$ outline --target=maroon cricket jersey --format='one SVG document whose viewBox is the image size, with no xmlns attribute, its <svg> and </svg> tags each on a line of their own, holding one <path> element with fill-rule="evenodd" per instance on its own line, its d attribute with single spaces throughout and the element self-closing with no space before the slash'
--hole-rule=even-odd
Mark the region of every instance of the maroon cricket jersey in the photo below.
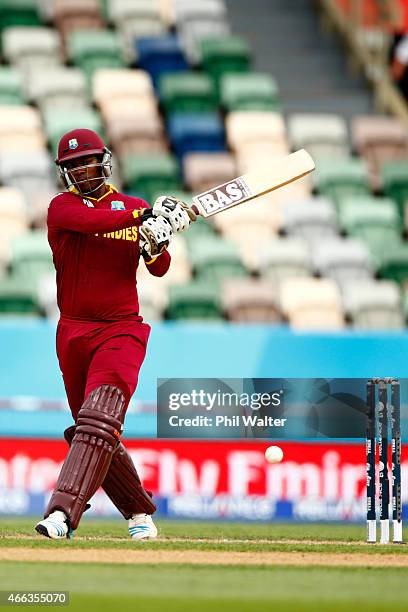
<svg viewBox="0 0 408 612">
<path fill-rule="evenodd" d="M 119 193 L 110 185 L 109 190 L 100 200 L 70 192 L 58 193 L 50 203 L 47 220 L 49 241 L 57 274 L 57 299 L 61 316 L 70 319 L 97 321 L 141 320 L 136 284 L 136 273 L 139 261 L 139 240 L 140 212 L 149 206 L 145 201 Z M 162 277 L 170 266 L 170 254 L 166 251 L 146 266 L 151 274 Z"/>
</svg>

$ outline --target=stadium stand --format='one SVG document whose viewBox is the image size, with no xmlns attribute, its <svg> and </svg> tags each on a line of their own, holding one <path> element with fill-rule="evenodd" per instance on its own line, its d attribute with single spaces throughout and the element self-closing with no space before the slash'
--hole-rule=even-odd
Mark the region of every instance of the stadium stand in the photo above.
<svg viewBox="0 0 408 612">
<path fill-rule="evenodd" d="M 368 96 L 357 79 L 350 79 L 355 92 L 336 105 L 336 87 L 346 86 L 343 77 L 332 83 L 333 98 L 318 99 L 341 58 L 331 46 L 318 56 L 320 89 L 316 85 L 314 74 L 304 57 L 290 79 L 282 69 L 271 56 L 268 66 L 256 56 L 257 41 L 243 35 L 239 23 L 221 0 L 157 0 L 134 2 L 130 0 L 0 0 L 1 59 L 0 74 L 0 211 L 2 243 L 0 249 L 0 311 L 56 316 L 54 281 L 44 232 L 47 207 L 52 193 L 60 189 L 52 163 L 60 135 L 74 127 L 91 127 L 107 138 L 116 160 L 115 177 L 128 193 L 153 201 L 159 195 L 172 192 L 187 201 L 195 194 L 303 146 L 316 158 L 317 168 L 313 181 L 307 180 L 206 221 L 200 220 L 174 244 L 172 270 L 159 282 L 140 271 L 139 293 L 145 319 L 221 319 L 281 324 L 283 319 L 296 328 L 338 329 L 349 323 L 352 327 L 396 329 L 402 327 L 408 312 L 408 245 L 406 241 L 408 184 L 408 130 L 399 117 L 369 113 Z M 270 42 L 273 56 L 284 39 L 286 25 Z M 296 93 L 296 80 L 304 92 L 303 105 Z M 305 21 L 304 41 L 310 35 L 311 22 Z M 24 277 L 30 278 L 29 288 L 21 283 Z M 307 92 L 315 91 L 313 106 Z"/>
</svg>

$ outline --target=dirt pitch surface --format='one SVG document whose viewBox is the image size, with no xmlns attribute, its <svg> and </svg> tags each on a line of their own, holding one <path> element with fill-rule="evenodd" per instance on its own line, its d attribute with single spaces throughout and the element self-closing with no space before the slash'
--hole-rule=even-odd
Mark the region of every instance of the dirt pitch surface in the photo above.
<svg viewBox="0 0 408 612">
<path fill-rule="evenodd" d="M 39 549 L 15 547 L 1 547 L 0 552 L 0 561 L 28 561 L 60 563 L 147 564 L 227 565 L 254 566 L 304 566 L 371 567 L 408 567 L 408 556 L 403 555 L 358 553 L 350 554 L 303 552 L 241 552 L 185 550 L 127 550 L 113 549 L 59 550 Z"/>
</svg>

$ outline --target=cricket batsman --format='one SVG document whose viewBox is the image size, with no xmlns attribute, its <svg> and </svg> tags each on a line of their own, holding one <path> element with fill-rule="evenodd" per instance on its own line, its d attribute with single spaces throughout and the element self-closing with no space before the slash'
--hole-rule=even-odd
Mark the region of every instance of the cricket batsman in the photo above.
<svg viewBox="0 0 408 612">
<path fill-rule="evenodd" d="M 150 517 L 157 510 L 150 493 L 144 489 L 132 460 L 121 440 L 126 411 L 137 384 L 139 371 L 145 356 L 150 329 L 139 313 L 136 274 L 140 261 L 155 276 L 163 276 L 169 268 L 170 258 L 167 248 L 174 233 L 185 230 L 196 217 L 188 206 L 175 198 L 163 196 L 157 199 L 152 208 L 144 200 L 119 193 L 107 180 L 111 173 L 111 153 L 97 133 L 88 129 L 75 129 L 64 135 L 59 142 L 56 163 L 66 190 L 53 198 L 48 209 L 48 237 L 56 270 L 58 304 L 60 313 L 56 337 L 57 354 L 74 423 L 63 434 L 70 447 L 42 520 L 34 527 L 38 533 L 53 539 L 70 538 L 77 527 L 90 499 L 101 485 L 119 512 L 129 521 L 129 532 L 132 539 L 141 540 L 157 537 L 157 529 Z"/>
</svg>

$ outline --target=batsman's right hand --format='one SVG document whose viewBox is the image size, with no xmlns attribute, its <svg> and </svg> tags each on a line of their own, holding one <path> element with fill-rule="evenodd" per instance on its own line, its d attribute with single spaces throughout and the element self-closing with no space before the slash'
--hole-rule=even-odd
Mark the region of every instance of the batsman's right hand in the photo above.
<svg viewBox="0 0 408 612">
<path fill-rule="evenodd" d="M 144 258 L 150 259 L 159 255 L 166 250 L 172 239 L 173 235 L 173 231 L 171 225 L 167 219 L 162 216 L 154 217 L 151 209 L 146 209 L 141 216 L 142 223 L 139 229 L 140 239 L 139 243 L 140 247 L 140 251 Z"/>
<path fill-rule="evenodd" d="M 191 222 L 196 221 L 196 215 L 192 209 L 187 204 L 175 197 L 171 196 L 161 196 L 157 198 L 152 207 L 153 215 L 165 217 L 169 222 L 174 232 L 181 232 L 188 228 Z"/>
</svg>

